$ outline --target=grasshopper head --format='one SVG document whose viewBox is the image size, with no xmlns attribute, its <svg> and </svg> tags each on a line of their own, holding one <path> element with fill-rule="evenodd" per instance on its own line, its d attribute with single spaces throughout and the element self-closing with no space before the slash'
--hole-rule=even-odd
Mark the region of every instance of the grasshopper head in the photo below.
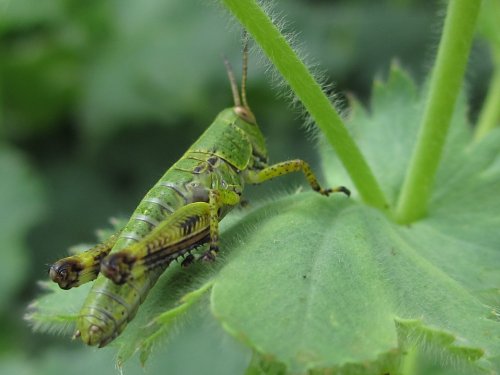
<svg viewBox="0 0 500 375">
<path fill-rule="evenodd" d="M 234 123 L 234 125 L 238 126 L 246 135 L 252 146 L 254 157 L 256 157 L 259 162 L 267 163 L 267 148 L 265 143 L 265 139 L 257 123 L 254 115 L 248 106 L 236 106 L 232 108 L 238 119 Z"/>
</svg>

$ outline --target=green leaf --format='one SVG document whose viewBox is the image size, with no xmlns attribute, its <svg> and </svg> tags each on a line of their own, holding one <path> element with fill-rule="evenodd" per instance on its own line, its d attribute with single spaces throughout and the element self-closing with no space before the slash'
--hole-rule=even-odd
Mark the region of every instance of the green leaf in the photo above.
<svg viewBox="0 0 500 375">
<path fill-rule="evenodd" d="M 427 218 L 408 227 L 395 225 L 379 213 L 353 201 L 348 202 L 342 197 L 325 199 L 311 193 L 294 196 L 274 202 L 248 216 L 240 228 L 252 228 L 252 233 L 242 238 L 243 244 L 231 249 L 232 254 L 213 286 L 212 309 L 225 328 L 257 351 L 285 364 L 290 370 L 299 372 L 314 368 L 345 369 L 356 363 L 377 366 L 384 362 L 391 368 L 390 353 L 398 353 L 403 357 L 404 350 L 416 346 L 421 350 L 428 349 L 453 367 L 495 368 L 494 358 L 500 353 L 499 294 L 500 194 L 500 132 L 493 133 L 482 143 L 472 146 L 470 130 L 465 119 L 465 107 L 463 97 L 456 110 Z M 416 134 L 422 100 L 415 86 L 403 71 L 393 68 L 386 83 L 376 83 L 370 114 L 357 103 L 353 104 L 350 128 L 375 174 L 392 201 L 397 197 Z M 332 153 L 323 149 L 324 170 L 330 185 L 347 184 L 345 175 Z"/>
<path fill-rule="evenodd" d="M 61 293 L 61 289 L 56 284 L 49 281 L 42 281 L 37 284 L 44 293 L 29 305 L 25 318 L 36 332 L 44 332 L 56 334 L 68 334 L 73 333 L 76 321 L 81 304 L 90 289 L 91 284 L 84 285 L 78 288 L 74 288 L 70 293 Z"/>
<path fill-rule="evenodd" d="M 43 210 L 41 184 L 21 153 L 0 144 L 0 175 L 2 179 L 0 186 L 0 221 L 1 225 L 0 232 L 0 242 L 2 246 L 2 260 L 0 264 L 0 311 L 6 309 L 10 299 L 17 290 L 18 285 L 22 282 L 27 274 L 27 250 L 25 240 L 26 234 L 31 227 L 40 217 Z"/>
</svg>

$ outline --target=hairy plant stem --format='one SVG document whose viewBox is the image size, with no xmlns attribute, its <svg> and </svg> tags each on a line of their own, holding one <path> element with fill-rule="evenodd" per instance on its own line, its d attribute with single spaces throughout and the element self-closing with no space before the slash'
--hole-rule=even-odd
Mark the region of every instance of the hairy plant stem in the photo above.
<svg viewBox="0 0 500 375">
<path fill-rule="evenodd" d="M 500 121 L 500 56 L 497 60 L 492 80 L 491 80 L 487 95 L 479 116 L 474 136 L 476 141 L 480 140 L 492 129 L 497 126 Z"/>
<path fill-rule="evenodd" d="M 248 31 L 290 86 L 319 127 L 335 150 L 355 185 L 363 201 L 367 204 L 389 213 L 389 207 L 386 199 L 378 183 L 360 151 L 348 132 L 339 115 L 319 85 L 314 79 L 304 64 L 297 56 L 284 37 L 266 14 L 259 6 L 255 0 L 222 0 L 225 5 Z"/>
<path fill-rule="evenodd" d="M 442 154 L 443 148 L 456 101 L 462 82 L 469 54 L 476 22 L 481 2 L 480 0 L 449 0 L 447 14 L 435 64 L 432 73 L 427 100 L 416 144 L 399 198 L 396 213 L 396 220 L 401 223 L 409 223 L 425 216 L 434 180 Z"/>
<path fill-rule="evenodd" d="M 418 360 L 419 354 L 417 346 L 412 346 L 407 348 L 405 354 L 402 359 L 401 365 L 399 370 L 401 374 L 408 375 L 413 375 L 417 374 L 418 370 Z"/>
</svg>

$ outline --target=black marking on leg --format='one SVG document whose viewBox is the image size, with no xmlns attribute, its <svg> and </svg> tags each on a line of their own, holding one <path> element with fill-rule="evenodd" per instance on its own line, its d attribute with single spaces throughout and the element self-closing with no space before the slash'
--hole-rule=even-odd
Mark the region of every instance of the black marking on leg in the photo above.
<svg viewBox="0 0 500 375">
<path fill-rule="evenodd" d="M 195 258 L 192 254 L 188 254 L 182 262 L 181 261 L 181 266 L 184 268 L 188 267 L 190 265 L 194 262 Z"/>
<path fill-rule="evenodd" d="M 198 222 L 200 218 L 199 216 L 195 215 L 193 216 L 189 216 L 185 221 L 180 224 L 180 226 L 182 229 L 183 235 L 186 236 L 191 233 L 192 233 Z"/>
<path fill-rule="evenodd" d="M 197 235 L 195 239 L 187 237 L 177 244 L 175 246 L 179 249 L 172 252 L 172 249 L 164 249 L 154 253 L 147 257 L 142 259 L 142 263 L 143 263 L 149 271 L 156 268 L 162 266 L 166 267 L 175 259 L 185 254 L 191 250 L 199 247 L 209 242 L 210 238 L 208 227 L 205 231 Z"/>
</svg>

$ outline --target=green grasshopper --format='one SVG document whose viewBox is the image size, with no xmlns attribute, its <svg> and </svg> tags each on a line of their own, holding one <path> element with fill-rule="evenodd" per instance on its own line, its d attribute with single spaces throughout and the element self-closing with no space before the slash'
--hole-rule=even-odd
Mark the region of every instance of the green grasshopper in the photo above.
<svg viewBox="0 0 500 375">
<path fill-rule="evenodd" d="M 350 191 L 343 186 L 327 189 L 321 187 L 310 167 L 305 161 L 297 159 L 269 165 L 264 137 L 247 102 L 246 85 L 248 58 L 247 46 L 245 42 L 243 53 L 243 71 L 240 95 L 230 64 L 225 60 L 235 107 L 224 109 L 201 136 L 173 166 L 166 172 L 141 201 L 124 228 L 103 243 L 83 253 L 62 259 L 52 265 L 49 272 L 52 280 L 58 283 L 61 288 L 70 289 L 97 278 L 78 315 L 76 336 L 81 336 L 82 340 L 89 345 L 104 346 L 118 336 L 133 317 L 148 293 L 164 270 L 175 259 L 187 255 L 182 264 L 187 266 L 195 258 L 189 253 L 196 248 L 209 243 L 208 249 L 199 257 L 203 260 L 214 261 L 219 249 L 218 223 L 234 207 L 241 202 L 241 195 L 245 184 L 256 184 L 293 172 L 302 171 L 313 190 L 325 196 L 335 192 L 342 192 L 349 197 Z"/>
</svg>

